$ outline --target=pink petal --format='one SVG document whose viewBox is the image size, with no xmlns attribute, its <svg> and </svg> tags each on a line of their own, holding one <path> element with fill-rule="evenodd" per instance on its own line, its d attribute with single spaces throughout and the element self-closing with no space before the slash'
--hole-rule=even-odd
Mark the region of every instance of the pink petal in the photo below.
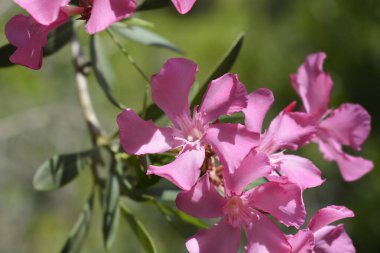
<svg viewBox="0 0 380 253">
<path fill-rule="evenodd" d="M 166 114 L 175 125 L 177 118 L 183 115 L 190 115 L 188 98 L 190 89 L 195 80 L 195 76 L 198 70 L 198 66 L 192 61 L 182 58 L 171 58 L 165 63 L 160 72 L 152 77 L 152 96 L 154 101 Z"/>
<path fill-rule="evenodd" d="M 328 143 L 320 139 L 318 142 L 320 150 L 324 155 L 325 160 L 335 160 L 338 164 L 339 169 L 345 181 L 354 181 L 359 179 L 368 173 L 373 169 L 373 162 L 365 159 L 361 157 L 355 157 L 347 154 L 342 151 L 340 145 L 335 143 L 333 140 Z"/>
<path fill-rule="evenodd" d="M 225 167 L 226 165 L 231 174 L 239 166 L 241 162 L 246 156 L 253 147 L 257 146 L 259 139 L 259 134 L 248 131 L 243 125 L 237 124 L 219 123 L 210 126 L 206 132 L 204 138 L 204 142 L 210 144 L 214 150 L 217 154 L 220 161 Z"/>
<path fill-rule="evenodd" d="M 269 213 L 273 216 L 279 221 L 287 226 L 293 226 L 299 228 L 304 222 L 306 215 L 306 213 L 303 202 L 301 189 L 295 184 L 289 183 L 268 182 L 254 188 L 249 192 L 250 196 L 251 202 L 254 207 Z"/>
<path fill-rule="evenodd" d="M 249 224 L 245 224 L 245 228 L 247 235 L 247 253 L 292 253 L 291 248 L 284 235 L 280 230 L 271 220 L 261 213 L 257 213 L 258 215 L 258 219 Z"/>
<path fill-rule="evenodd" d="M 280 149 L 287 149 L 296 150 L 300 146 L 306 143 L 315 135 L 316 129 L 314 123 L 307 114 L 303 113 L 287 113 L 283 111 L 272 121 L 267 132 L 264 133 L 260 141 L 260 145 L 259 150 L 268 154 L 269 155 L 275 152 Z"/>
<path fill-rule="evenodd" d="M 315 187 L 320 185 L 325 181 L 321 177 L 321 173 L 319 169 L 309 160 L 298 156 L 292 155 L 284 155 L 281 160 L 279 169 L 280 173 L 288 178 L 290 182 L 292 182 L 298 185 L 303 189 Z"/>
<path fill-rule="evenodd" d="M 291 75 L 291 79 L 293 87 L 301 98 L 304 106 L 307 112 L 313 116 L 317 118 L 321 118 L 327 110 L 329 101 L 330 94 L 332 87 L 333 83 L 329 74 L 323 72 L 323 62 L 326 57 L 325 53 L 319 52 L 320 53 L 311 54 L 306 58 L 305 63 L 298 68 L 298 73 Z"/>
<path fill-rule="evenodd" d="M 320 127 L 324 129 L 330 137 L 334 139 L 339 143 L 345 145 L 351 146 L 354 150 L 360 150 L 360 147 L 367 138 L 369 134 L 371 127 L 371 118 L 367 111 L 361 106 L 357 104 L 351 104 L 347 103 L 342 105 L 338 108 L 332 111 L 332 114 L 325 120 L 320 123 Z"/>
<path fill-rule="evenodd" d="M 48 33 L 67 21 L 68 17 L 62 11 L 56 21 L 48 26 L 42 25 L 36 22 L 31 16 L 17 15 L 11 18 L 7 23 L 5 27 L 5 33 L 10 43 L 17 47 L 16 51 L 10 56 L 10 61 L 16 64 L 19 64 L 35 70 L 41 68 L 43 53 L 42 48 L 46 45 Z"/>
<path fill-rule="evenodd" d="M 321 209 L 313 216 L 309 223 L 308 227 L 311 231 L 315 232 L 325 226 L 330 224 L 331 223 L 341 219 L 352 217 L 354 217 L 354 213 L 349 209 L 343 206 L 337 206 L 333 205 Z"/>
<path fill-rule="evenodd" d="M 224 205 L 226 204 L 226 200 L 216 191 L 215 186 L 211 184 L 209 178 L 208 174 L 205 174 L 193 187 L 190 191 L 184 191 L 178 194 L 176 200 L 176 204 L 178 208 L 184 212 L 189 214 L 195 217 L 202 218 L 215 218 L 224 216 L 223 209 Z"/>
<path fill-rule="evenodd" d="M 156 153 L 164 152 L 170 149 L 176 148 L 183 143 L 173 139 L 173 129 L 169 128 L 162 128 L 155 126 L 152 121 L 145 121 L 140 118 L 132 109 L 126 109 L 118 115 L 117 120 L 118 125 L 120 130 L 120 142 L 125 152 L 132 154 L 138 155 Z"/>
<path fill-rule="evenodd" d="M 184 14 L 185 14 L 190 11 L 192 7 L 196 1 L 197 0 L 172 0 L 172 2 L 176 8 L 179 13 Z"/>
<path fill-rule="evenodd" d="M 186 149 L 186 146 L 185 149 L 173 162 L 163 166 L 149 166 L 147 174 L 154 174 L 165 178 L 170 181 L 183 190 L 188 191 L 193 187 L 197 180 L 200 174 L 200 168 L 203 163 L 205 155 L 205 152 L 203 148 L 195 149 Z"/>
<path fill-rule="evenodd" d="M 272 169 L 270 165 L 268 157 L 265 154 L 256 152 L 255 150 L 251 150 L 249 154 L 243 160 L 240 165 L 234 172 L 230 174 L 227 170 L 223 170 L 223 175 L 225 186 L 225 190 L 228 196 L 235 195 L 240 195 L 243 191 L 249 184 L 255 180 L 266 176 L 270 173 Z"/>
<path fill-rule="evenodd" d="M 68 4 L 70 0 L 14 0 L 16 4 L 20 5 L 23 8 L 39 23 L 46 26 L 49 25 L 57 20 L 60 14 L 60 8 L 63 6 Z"/>
<path fill-rule="evenodd" d="M 264 120 L 266 114 L 270 108 L 274 101 L 274 97 L 271 90 L 265 88 L 261 88 L 256 90 L 248 95 L 248 100 L 247 107 L 243 110 L 245 117 L 245 124 L 248 130 L 255 132 L 261 133 L 262 128 L 262 124 Z"/>
<path fill-rule="evenodd" d="M 317 253 L 355 253 L 356 251 L 351 239 L 347 234 L 342 224 L 335 226 L 327 226 L 321 229 L 314 233 L 315 239 L 315 243 L 314 252 Z"/>
<path fill-rule="evenodd" d="M 304 229 L 306 230 L 299 230 L 297 234 L 293 235 L 287 235 L 288 242 L 289 242 L 292 248 L 292 253 L 313 253 L 314 243 L 314 238 L 313 234 L 310 230 Z"/>
<path fill-rule="evenodd" d="M 240 227 L 234 227 L 230 225 L 226 219 L 222 219 L 219 223 L 208 229 L 204 229 L 200 230 L 197 234 L 188 240 L 187 239 L 186 246 L 190 253 L 210 253 L 214 252 L 221 253 L 230 253 L 237 252 L 240 245 L 241 235 Z"/>
<path fill-rule="evenodd" d="M 120 20 L 124 19 L 128 17 L 135 11 L 136 7 L 136 0 L 93 0 L 91 15 L 86 25 L 86 29 L 88 33 L 93 34 L 103 30 L 110 26 L 112 24 Z"/>
<path fill-rule="evenodd" d="M 230 115 L 236 112 L 240 112 L 247 104 L 246 94 L 247 94 L 246 90 L 244 86 L 238 79 L 237 75 L 230 74 L 226 74 L 221 77 L 215 80 L 210 83 L 206 92 L 199 110 L 200 112 L 204 113 L 204 121 L 209 122 L 213 121 L 222 115 Z"/>
</svg>

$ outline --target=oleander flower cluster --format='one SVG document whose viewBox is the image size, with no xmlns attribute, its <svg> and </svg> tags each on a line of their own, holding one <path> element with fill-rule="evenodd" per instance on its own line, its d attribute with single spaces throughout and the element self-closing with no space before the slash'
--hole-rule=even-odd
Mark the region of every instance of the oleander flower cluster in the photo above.
<svg viewBox="0 0 380 253">
<path fill-rule="evenodd" d="M 69 16 L 77 16 L 79 20 L 84 20 L 86 31 L 90 34 L 94 34 L 107 28 L 114 23 L 123 19 L 130 17 L 136 10 L 136 0 L 76 0 L 14 0 L 14 2 L 27 11 L 29 15 L 27 16 L 20 14 L 16 15 L 9 20 L 5 26 L 5 34 L 10 43 L 18 49 L 11 55 L 10 60 L 13 63 L 25 66 L 32 69 L 40 69 L 42 64 L 43 48 L 46 45 L 48 33 L 54 30 L 68 21 Z M 184 14 L 190 11 L 196 0 L 171 0 L 179 13 Z"/>
<path fill-rule="evenodd" d="M 329 99 L 333 83 L 329 75 L 322 70 L 325 53 L 316 53 L 308 56 L 305 62 L 291 78 L 292 85 L 302 101 L 302 109 L 297 111 L 295 102 L 291 103 L 278 113 L 265 129 L 263 125 L 264 118 L 274 101 L 273 92 L 263 87 L 249 93 L 235 74 L 228 73 L 210 82 L 200 105 L 190 108 L 188 97 L 199 67 L 194 62 L 181 58 L 169 59 L 158 73 L 152 77 L 152 99 L 164 111 L 171 122 L 170 127 L 157 126 L 151 120 L 145 121 L 132 109 L 128 108 L 119 114 L 117 120 L 120 130 L 120 141 L 125 152 L 135 155 L 163 153 L 170 150 L 179 151 L 175 160 L 163 166 L 150 165 L 146 174 L 154 174 L 168 180 L 181 189 L 176 200 L 177 207 L 184 212 L 198 218 L 207 219 L 219 219 L 215 225 L 207 229 L 203 229 L 187 240 L 186 247 L 190 253 L 236 253 L 241 245 L 243 229 L 246 239 L 245 252 L 300 253 L 314 252 L 345 253 L 356 252 L 353 244 L 342 225 L 329 225 L 335 221 L 355 215 L 346 207 L 333 205 L 320 209 L 303 229 L 306 213 L 302 195 L 304 190 L 322 185 L 325 181 L 320 170 L 309 159 L 289 153 L 311 143 L 317 143 L 325 159 L 331 161 L 336 161 L 343 177 L 347 181 L 358 180 L 373 168 L 372 162 L 360 157 L 351 156 L 342 150 L 342 146 L 349 146 L 358 151 L 370 132 L 370 116 L 364 108 L 356 104 L 346 103 L 335 109 L 328 109 Z M 245 124 L 221 122 L 220 117 L 228 117 L 235 113 L 243 113 Z M 299 229 L 296 234 L 285 235 L 281 230 L 282 225 Z"/>
</svg>

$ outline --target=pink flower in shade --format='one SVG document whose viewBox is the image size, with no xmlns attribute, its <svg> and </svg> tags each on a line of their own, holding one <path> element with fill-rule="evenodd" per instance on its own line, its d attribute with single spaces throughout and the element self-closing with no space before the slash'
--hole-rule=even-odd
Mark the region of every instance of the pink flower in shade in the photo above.
<svg viewBox="0 0 380 253">
<path fill-rule="evenodd" d="M 244 126 L 237 124 L 213 123 L 220 115 L 228 115 L 242 110 L 246 105 L 246 91 L 244 87 L 239 81 L 236 75 L 226 74 L 210 83 L 200 106 L 194 109 L 191 116 L 188 99 L 190 89 L 195 80 L 195 76 L 198 69 L 197 65 L 192 61 L 180 58 L 173 58 L 166 62 L 160 72 L 152 77 L 152 94 L 153 100 L 166 114 L 172 123 L 172 127 L 156 127 L 152 121 L 144 121 L 131 109 L 126 109 L 117 117 L 120 133 L 121 144 L 125 152 L 138 155 L 164 152 L 168 150 L 181 147 L 181 151 L 174 161 L 164 166 L 149 166 L 147 173 L 164 177 L 184 190 L 189 190 L 196 182 L 200 175 L 200 169 L 206 157 L 205 153 L 209 146 L 208 135 L 219 139 L 216 143 L 230 148 L 231 155 L 237 157 L 234 162 L 239 163 L 250 150 L 257 143 L 258 135 L 247 131 Z"/>
<path fill-rule="evenodd" d="M 353 212 L 345 207 L 341 206 L 328 206 L 318 211 L 311 219 L 307 229 L 301 230 L 296 234 L 287 236 L 288 240 L 292 247 L 292 253 L 355 253 L 355 248 L 353 245 L 352 241 L 347 234 L 342 224 L 335 226 L 329 224 L 338 220 L 354 216 Z"/>
<path fill-rule="evenodd" d="M 83 19 L 87 21 L 86 27 L 87 33 L 93 34 L 103 30 L 115 22 L 128 17 L 136 10 L 136 0 L 79 0 L 80 7 L 67 6 L 70 0 L 15 0 L 17 4 L 24 8 L 30 15 L 34 17 L 37 22 L 44 25 L 50 25 L 58 19 L 59 13 L 63 10 L 70 14 L 81 14 Z"/>
<path fill-rule="evenodd" d="M 42 64 L 43 48 L 47 42 L 47 37 L 49 32 L 55 29 L 67 21 L 68 15 L 61 11 L 57 19 L 49 25 L 43 25 L 39 23 L 31 16 L 25 16 L 20 14 L 13 17 L 6 23 L 5 30 L 6 36 L 10 43 L 18 49 L 11 55 L 10 60 L 13 63 L 22 65 L 35 70 L 40 69 Z"/>
<path fill-rule="evenodd" d="M 190 11 L 194 4 L 195 4 L 196 0 L 172 0 L 172 2 L 180 14 L 185 14 Z"/>
<path fill-rule="evenodd" d="M 276 117 L 272 121 L 266 131 L 261 134 L 259 145 L 254 149 L 267 155 L 273 168 L 271 175 L 267 177 L 270 180 L 276 180 L 281 179 L 277 176 L 286 176 L 288 180 L 299 185 L 302 189 L 319 186 L 323 182 L 319 169 L 309 160 L 299 156 L 283 154 L 286 149 L 295 150 L 300 146 L 305 144 L 314 136 L 316 129 L 314 125 L 310 123 L 310 117 L 305 113 L 292 112 L 293 108 L 296 104 L 292 103 Z M 249 131 L 262 133 L 262 124 L 266 114 L 274 101 L 273 93 L 268 89 L 260 88 L 248 95 L 247 107 L 243 111 L 245 115 L 245 125 Z"/>
<path fill-rule="evenodd" d="M 342 149 L 342 145 L 349 146 L 355 150 L 359 151 L 361 146 L 369 135 L 371 120 L 370 116 L 364 108 L 357 104 L 345 103 L 338 108 L 333 110 L 328 109 L 329 98 L 333 83 L 329 74 L 325 73 L 322 68 L 323 62 L 326 56 L 324 53 L 316 53 L 308 56 L 304 64 L 299 67 L 297 74 L 290 75 L 293 87 L 301 98 L 305 110 L 312 118 L 318 128 L 317 135 L 314 140 L 318 145 L 326 160 L 333 160 L 337 162 L 343 178 L 347 181 L 353 181 L 360 178 L 372 170 L 373 166 L 373 162 L 359 157 L 355 157 L 345 153 Z"/>
<path fill-rule="evenodd" d="M 267 156 L 252 150 L 232 173 L 224 164 L 223 172 L 224 190 L 221 194 L 210 181 L 207 172 L 191 190 L 182 192 L 177 195 L 176 205 L 179 209 L 193 216 L 200 218 L 221 218 L 220 222 L 208 229 L 201 230 L 186 242 L 186 247 L 190 253 L 207 253 L 211 252 L 226 253 L 237 252 L 241 239 L 241 227 L 243 227 L 247 236 L 246 252 L 275 253 L 291 253 L 291 248 L 284 235 L 280 230 L 265 214 L 270 214 L 277 220 L 287 226 L 293 226 L 297 228 L 303 224 L 306 215 L 301 194 L 301 190 L 297 185 L 290 183 L 268 182 L 244 192 L 250 182 L 267 175 L 271 170 Z"/>
</svg>

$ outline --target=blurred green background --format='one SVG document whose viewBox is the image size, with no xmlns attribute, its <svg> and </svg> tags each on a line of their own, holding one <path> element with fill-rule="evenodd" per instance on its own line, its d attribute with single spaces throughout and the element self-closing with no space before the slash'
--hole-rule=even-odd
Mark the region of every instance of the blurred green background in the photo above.
<svg viewBox="0 0 380 253">
<path fill-rule="evenodd" d="M 328 180 L 322 187 L 305 191 L 305 201 L 310 215 L 320 208 L 331 204 L 344 205 L 355 211 L 356 217 L 344 221 L 347 230 L 353 240 L 358 252 L 380 252 L 380 173 L 376 165 L 379 164 L 380 80 L 380 1 L 375 0 L 198 0 L 193 10 L 186 16 L 178 15 L 173 7 L 152 11 L 141 12 L 135 15 L 152 23 L 155 31 L 169 39 L 186 52 L 186 56 L 199 64 L 198 82 L 204 80 L 240 32 L 245 31 L 246 38 L 239 57 L 232 71 L 237 74 L 250 92 L 259 87 L 272 88 L 277 102 L 271 111 L 271 117 L 291 101 L 298 99 L 289 82 L 289 74 L 294 73 L 310 52 L 323 51 L 328 55 L 324 69 L 332 74 L 334 85 L 330 106 L 337 107 L 343 102 L 361 103 L 372 115 L 372 133 L 359 155 L 375 161 L 374 171 L 357 182 L 347 183 L 342 180 L 335 163 L 324 162 L 315 144 L 301 149 L 301 153 L 314 161 Z M 33 71 L 19 66 L 0 70 L 0 252 L 54 253 L 59 252 L 89 193 L 90 174 L 83 174 L 79 179 L 56 192 L 40 193 L 33 190 L 32 177 L 39 165 L 54 154 L 84 150 L 91 146 L 77 98 L 69 47 L 67 45 L 62 51 L 44 60 L 42 71 Z M 122 103 L 137 110 L 141 108 L 145 85 L 143 80 L 116 47 L 108 40 L 108 53 L 114 74 L 114 94 Z M 128 202 L 151 232 L 159 252 L 185 252 L 184 240 L 151 208 Z M 143 46 L 126 40 L 125 46 L 145 72 L 151 75 L 158 71 L 167 58 L 180 56 L 166 50 Z M 108 102 L 92 76 L 89 88 L 102 124 L 110 133 L 116 129 L 115 118 L 119 111 Z M 121 222 L 114 247 L 109 252 L 143 252 L 126 222 Z M 101 212 L 98 204 L 89 236 L 82 252 L 105 252 L 101 239 Z M 0 4 L 1 45 L 6 43 L 3 30 L 4 25 L 9 18 L 22 10 L 8 0 L 2 0 Z M 81 25 L 78 30 L 85 44 L 89 40 Z"/>
</svg>

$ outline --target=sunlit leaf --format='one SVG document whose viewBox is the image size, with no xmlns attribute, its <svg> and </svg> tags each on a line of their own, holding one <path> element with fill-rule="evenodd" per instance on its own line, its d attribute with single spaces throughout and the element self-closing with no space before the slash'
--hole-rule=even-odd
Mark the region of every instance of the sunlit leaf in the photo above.
<svg viewBox="0 0 380 253">
<path fill-rule="evenodd" d="M 136 217 L 123 205 L 121 205 L 122 214 L 123 216 L 129 224 L 132 229 L 137 237 L 140 243 L 143 247 L 146 253 L 157 253 L 157 251 L 153 241 L 149 233 L 140 220 Z"/>
<path fill-rule="evenodd" d="M 167 222 L 180 234 L 185 238 L 187 238 L 195 234 L 199 229 L 208 227 L 208 225 L 201 221 L 180 211 L 154 199 L 150 200 L 157 208 L 164 217 Z"/>
<path fill-rule="evenodd" d="M 120 211 L 119 206 L 119 202 L 120 192 L 119 183 L 117 177 L 112 173 L 108 180 L 102 196 L 103 220 L 103 238 L 105 247 L 108 251 L 110 249 L 114 241 L 116 235 L 119 222 Z"/>
<path fill-rule="evenodd" d="M 143 0 L 141 4 L 139 4 L 136 11 L 150 10 L 153 9 L 161 8 L 169 6 L 171 3 L 171 1 L 169 0 Z"/>
<path fill-rule="evenodd" d="M 70 233 L 69 237 L 66 242 L 62 250 L 61 249 L 61 253 L 79 253 L 81 249 L 89 228 L 92 215 L 93 207 L 93 193 L 92 193 L 86 204 L 83 209 L 75 225 Z"/>
<path fill-rule="evenodd" d="M 92 161 L 92 157 L 96 152 L 93 150 L 83 152 L 68 154 L 60 155 L 56 155 L 51 158 L 42 164 L 38 169 L 33 179 L 33 185 L 36 190 L 43 191 L 49 191 L 57 189 L 63 186 L 71 181 L 77 177 L 79 173 L 90 166 Z"/>
<path fill-rule="evenodd" d="M 225 55 L 222 59 L 221 61 L 206 81 L 201 85 L 199 90 L 193 100 L 191 104 L 192 109 L 195 106 L 200 104 L 202 100 L 203 96 L 207 89 L 208 84 L 213 80 L 225 74 L 226 73 L 231 69 L 237 58 L 243 43 L 244 39 L 244 34 L 240 34 L 230 49 Z"/>
<path fill-rule="evenodd" d="M 113 25 L 110 29 L 119 35 L 141 44 L 151 46 L 159 47 L 168 49 L 178 53 L 184 53 L 179 49 L 172 43 L 163 37 L 157 34 L 152 31 L 142 27 L 133 25 L 124 25 L 126 26 L 118 25 Z"/>
<path fill-rule="evenodd" d="M 119 103 L 113 96 L 111 90 L 111 85 L 109 81 L 108 79 L 107 81 L 107 69 L 103 69 L 103 68 L 106 64 L 105 62 L 105 58 L 101 56 L 104 55 L 103 49 L 104 51 L 104 49 L 99 41 L 100 41 L 99 36 L 97 35 L 93 35 L 90 39 L 90 49 L 91 61 L 95 75 L 96 79 L 106 96 L 110 102 L 118 108 L 124 110 L 125 106 Z"/>
<path fill-rule="evenodd" d="M 244 34 L 240 34 L 230 49 L 225 55 L 212 73 L 206 81 L 201 85 L 199 90 L 193 100 L 191 104 L 192 109 L 195 105 L 199 105 L 205 92 L 207 89 L 207 85 L 214 79 L 221 76 L 229 71 L 232 67 L 240 51 L 244 38 Z M 159 119 L 164 114 L 161 109 L 157 107 L 157 105 L 153 103 L 146 110 L 145 119 L 152 119 L 153 121 Z"/>
</svg>

